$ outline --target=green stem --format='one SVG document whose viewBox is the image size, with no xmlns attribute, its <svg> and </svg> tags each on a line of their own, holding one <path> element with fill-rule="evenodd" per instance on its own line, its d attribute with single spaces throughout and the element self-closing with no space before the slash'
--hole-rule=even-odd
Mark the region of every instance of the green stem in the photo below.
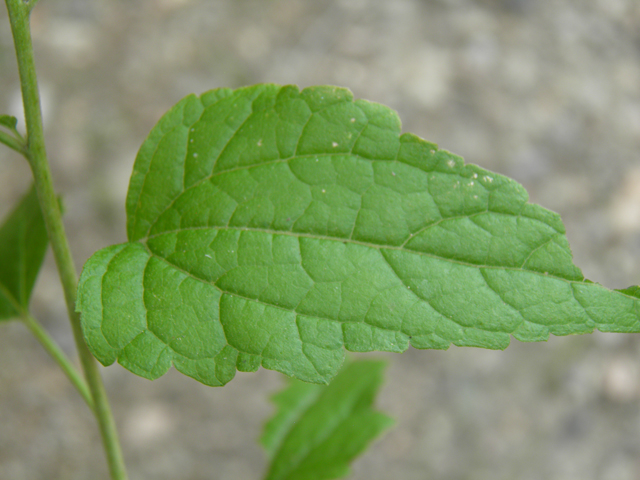
<svg viewBox="0 0 640 480">
<path fill-rule="evenodd" d="M 76 272 L 65 232 L 60 210 L 53 186 L 49 164 L 47 159 L 43 132 L 39 93 L 37 82 L 29 20 L 30 5 L 21 0 L 5 0 L 9 16 L 15 46 L 25 112 L 28 158 L 33 174 L 36 188 L 65 296 L 68 313 L 76 345 L 85 376 L 94 401 L 94 411 L 99 425 L 112 480 L 126 480 L 127 476 L 115 425 L 97 363 L 89 351 L 82 334 L 79 314 L 75 311 L 77 280 Z"/>
<path fill-rule="evenodd" d="M 16 151 L 26 157 L 27 156 L 27 152 L 25 144 L 23 143 L 17 138 L 1 130 L 0 131 L 0 143 L 2 143 Z"/>
<path fill-rule="evenodd" d="M 0 292 L 12 305 L 22 320 L 31 332 L 58 364 L 69 379 L 79 392 L 92 411 L 94 411 L 94 404 L 93 399 L 86 383 L 72 363 L 34 317 L 20 305 L 9 291 L 0 283 Z"/>
<path fill-rule="evenodd" d="M 21 316 L 22 320 L 36 338 L 58 364 L 74 386 L 76 388 L 92 411 L 95 411 L 93 399 L 86 382 L 85 381 L 71 362 L 39 323 L 29 314 L 25 312 Z"/>
<path fill-rule="evenodd" d="M 28 10 L 28 14 L 33 9 L 38 1 L 39 0 L 31 0 L 27 1 L 25 0 L 25 3 Z"/>
</svg>

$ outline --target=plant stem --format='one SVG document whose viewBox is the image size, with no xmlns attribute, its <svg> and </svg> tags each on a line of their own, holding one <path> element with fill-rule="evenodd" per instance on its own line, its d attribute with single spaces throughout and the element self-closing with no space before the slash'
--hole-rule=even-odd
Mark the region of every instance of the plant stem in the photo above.
<svg viewBox="0 0 640 480">
<path fill-rule="evenodd" d="M 81 395 L 91 410 L 95 412 L 95 408 L 92 396 L 87 384 L 77 370 L 58 346 L 37 321 L 29 314 L 24 312 L 21 317 L 26 326 L 58 364 L 69 379 Z"/>
<path fill-rule="evenodd" d="M 75 310 L 77 281 L 77 277 L 52 180 L 44 142 L 39 92 L 37 82 L 29 20 L 30 5 L 21 0 L 5 0 L 9 15 L 18 64 L 25 115 L 28 159 L 33 173 L 35 184 L 45 223 L 63 288 L 69 317 L 76 345 L 86 379 L 94 401 L 94 410 L 99 426 L 112 480 L 126 480 L 127 476 L 115 425 L 97 363 L 84 341 L 79 315 Z"/>
<path fill-rule="evenodd" d="M 94 406 L 93 399 L 86 383 L 73 364 L 33 316 L 20 305 L 9 291 L 4 286 L 0 284 L 0 292 L 12 305 L 25 325 L 28 327 L 31 332 L 58 364 L 93 412 Z"/>
<path fill-rule="evenodd" d="M 19 139 L 5 132 L 0 130 L 0 142 L 11 148 L 26 157 L 27 155 L 27 151 L 24 143 L 21 143 Z"/>
<path fill-rule="evenodd" d="M 28 10 L 28 14 L 33 9 L 38 1 L 39 0 L 25 0 L 25 3 Z"/>
</svg>

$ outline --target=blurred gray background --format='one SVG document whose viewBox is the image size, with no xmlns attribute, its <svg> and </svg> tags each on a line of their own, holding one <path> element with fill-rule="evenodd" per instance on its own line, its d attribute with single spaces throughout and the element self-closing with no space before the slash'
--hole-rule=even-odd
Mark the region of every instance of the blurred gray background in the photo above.
<svg viewBox="0 0 640 480">
<path fill-rule="evenodd" d="M 43 98 L 47 141 L 56 187 L 64 196 L 67 226 L 78 269 L 96 249 L 125 240 L 124 199 L 136 150 L 159 117 L 184 95 L 223 86 L 234 87 L 261 82 L 343 85 L 356 95 L 397 109 L 406 130 L 417 134 L 484 167 L 515 178 L 527 188 L 533 201 L 562 214 L 577 263 L 588 278 L 617 289 L 640 282 L 640 3 L 632 0 L 42 0 L 33 12 L 32 25 Z M 525 344 L 514 341 L 505 353 L 453 347 L 447 352 L 411 350 L 401 355 L 386 355 L 390 364 L 378 407 L 397 419 L 397 426 L 355 463 L 353 479 L 521 480 L 640 480 L 640 336 L 597 334 L 551 339 L 548 343 Z M 152 383 L 115 366 L 102 370 L 120 432 L 131 479 L 260 479 L 266 462 L 256 440 L 272 409 L 267 397 L 283 385 L 282 375 L 264 370 L 254 374 L 240 374 L 225 388 L 208 388 L 174 372 Z M 0 480 L 107 479 L 97 427 L 87 408 L 55 365 L 19 322 L 0 324 Z M 56 273 L 49 254 L 32 300 L 33 312 L 70 355 L 75 353 Z M 5 4 L 0 3 L 0 111 L 21 116 L 18 79 Z M 26 162 L 8 149 L 0 147 L 0 215 L 5 215 L 31 182 Z"/>
</svg>

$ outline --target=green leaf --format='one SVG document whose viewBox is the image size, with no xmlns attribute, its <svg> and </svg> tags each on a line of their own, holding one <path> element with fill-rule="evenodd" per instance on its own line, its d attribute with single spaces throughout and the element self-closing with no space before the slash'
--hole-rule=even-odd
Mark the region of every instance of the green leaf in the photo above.
<svg viewBox="0 0 640 480">
<path fill-rule="evenodd" d="M 373 361 L 360 361 L 349 364 L 340 372 L 329 386 L 314 385 L 291 379 L 289 386 L 272 398 L 278 409 L 277 413 L 266 425 L 261 441 L 271 460 L 266 480 L 318 480 L 340 478 L 349 474 L 349 463 L 359 454 L 364 451 L 370 442 L 394 423 L 392 419 L 371 409 L 376 394 L 382 382 L 382 372 L 386 363 Z"/>
<path fill-rule="evenodd" d="M 640 286 L 631 286 L 624 289 L 615 290 L 622 293 L 624 293 L 623 294 L 638 298 L 640 298 Z"/>
<path fill-rule="evenodd" d="M 546 341 L 550 333 L 561 335 L 599 331 L 640 332 L 640 302 L 636 296 L 610 290 L 586 280 L 573 261 L 560 216 L 528 202 L 527 192 L 515 181 L 477 167 L 411 134 L 402 134 L 397 114 L 385 106 L 352 98 L 350 91 L 334 87 L 314 87 L 299 91 L 295 86 L 260 85 L 236 90 L 220 89 L 183 99 L 159 121 L 137 155 L 127 198 L 127 225 L 129 242 L 100 250 L 86 263 L 80 280 L 78 305 L 87 342 L 95 356 L 106 366 L 117 361 L 133 372 L 153 380 L 173 366 L 209 386 L 228 383 L 237 371 L 255 371 L 260 365 L 314 383 L 328 383 L 343 363 L 344 350 L 403 352 L 410 345 L 422 349 L 446 349 L 451 345 L 506 349 L 511 336 L 522 341 Z"/>
<path fill-rule="evenodd" d="M 265 426 L 263 434 L 260 440 L 266 451 L 271 460 L 288 433 L 298 420 L 302 417 L 309 407 L 315 403 L 322 392 L 326 390 L 327 386 L 303 382 L 296 379 L 290 379 L 288 387 L 272 397 L 272 400 L 279 409 L 274 416 Z"/>
<path fill-rule="evenodd" d="M 15 131 L 17 126 L 17 118 L 13 116 L 12 116 L 4 114 L 0 115 L 0 126 L 6 127 L 7 128 L 13 131 Z"/>
<path fill-rule="evenodd" d="M 45 255 L 48 243 L 47 233 L 35 190 L 33 186 L 0 227 L 0 321 L 5 320 L 19 316 L 19 309 L 27 310 L 31 294 Z"/>
</svg>

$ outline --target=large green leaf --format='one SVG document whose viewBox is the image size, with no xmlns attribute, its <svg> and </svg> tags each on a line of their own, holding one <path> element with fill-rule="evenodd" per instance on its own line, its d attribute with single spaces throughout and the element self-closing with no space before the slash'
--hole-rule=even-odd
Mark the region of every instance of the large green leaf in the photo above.
<svg viewBox="0 0 640 480">
<path fill-rule="evenodd" d="M 254 371 L 261 365 L 310 382 L 326 383 L 338 372 L 346 350 L 402 352 L 409 347 L 447 349 L 450 344 L 506 349 L 511 335 L 522 341 L 545 341 L 550 333 L 561 335 L 594 331 L 640 332 L 639 298 L 627 292 L 614 292 L 585 279 L 573 261 L 560 216 L 528 202 L 527 192 L 516 182 L 473 165 L 411 134 L 400 134 L 401 125 L 396 113 L 384 106 L 353 98 L 348 90 L 332 87 L 312 87 L 301 91 L 292 86 L 260 85 L 236 90 L 220 89 L 183 99 L 163 117 L 142 146 L 135 163 L 127 198 L 128 242 L 98 251 L 85 265 L 80 282 L 78 305 L 87 342 L 95 356 L 106 366 L 116 360 L 134 373 L 153 379 L 165 373 L 171 366 L 211 386 L 229 382 L 237 370 Z"/>
<path fill-rule="evenodd" d="M 276 415 L 267 423 L 261 440 L 271 460 L 266 480 L 323 480 L 343 477 L 349 473 L 348 465 L 378 435 L 393 424 L 393 419 L 372 410 L 372 403 L 381 384 L 384 362 L 372 361 L 358 361 L 345 367 L 328 387 L 291 380 L 288 387 L 272 398 L 278 409 Z"/>
<path fill-rule="evenodd" d="M 47 233 L 35 190 L 33 186 L 6 219 L 0 227 L 0 321 L 17 317 L 20 313 L 18 309 L 27 310 L 31 294 L 45 255 L 48 243 Z"/>
</svg>

